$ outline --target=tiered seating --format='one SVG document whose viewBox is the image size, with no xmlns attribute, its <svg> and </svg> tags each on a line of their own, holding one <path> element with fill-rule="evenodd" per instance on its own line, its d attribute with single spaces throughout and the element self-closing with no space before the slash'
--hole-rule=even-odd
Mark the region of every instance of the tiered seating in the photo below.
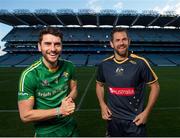
<svg viewBox="0 0 180 138">
<path fill-rule="evenodd" d="M 31 64 L 37 60 L 39 60 L 39 59 L 41 55 L 39 54 L 37 54 L 33 55 L 35 54 L 31 55 L 27 58 L 25 58 L 27 59 L 23 61 L 17 65 L 15 66 L 19 67 L 22 66 L 27 66 Z"/>
<path fill-rule="evenodd" d="M 69 56 L 69 54 L 66 54 L 62 53 L 60 58 L 67 60 L 68 60 Z"/>
<path fill-rule="evenodd" d="M 163 56 L 170 60 L 172 62 L 176 64 L 176 65 L 180 65 L 180 54 L 164 54 Z"/>
<path fill-rule="evenodd" d="M 0 56 L 0 65 L 2 60 L 3 61 L 9 58 L 10 55 L 8 54 L 4 54 L 6 55 Z"/>
<path fill-rule="evenodd" d="M 0 66 L 13 66 L 18 64 L 22 62 L 30 57 L 30 55 L 26 54 L 16 54 L 18 55 L 14 54 L 10 54 L 12 55 L 9 55 L 8 59 L 4 60 L 0 62 Z"/>
<path fill-rule="evenodd" d="M 86 65 L 91 66 L 98 65 L 101 61 L 109 57 L 109 55 L 107 54 L 91 54 L 89 57 L 88 64 Z"/>
<path fill-rule="evenodd" d="M 179 30 L 173 29 L 175 30 L 165 29 L 135 29 L 131 28 L 130 30 L 129 28 L 129 34 L 133 42 L 134 41 L 153 42 L 180 42 Z M 110 28 L 60 28 L 64 35 L 64 41 L 109 41 L 110 33 L 112 29 Z M 38 39 L 38 35 L 41 28 L 29 27 L 24 28 L 20 27 L 22 28 L 15 28 L 8 34 L 7 34 L 3 40 L 6 41 L 37 41 Z"/>
<path fill-rule="evenodd" d="M 145 56 L 152 62 L 156 65 L 159 66 L 176 66 L 176 64 L 170 61 L 164 57 L 158 54 L 146 54 Z"/>
<path fill-rule="evenodd" d="M 72 61 L 76 66 L 81 66 L 86 64 L 87 58 L 88 55 L 80 54 L 74 54 L 70 56 L 68 60 Z"/>
<path fill-rule="evenodd" d="M 72 28 L 66 27 L 60 27 L 59 29 L 63 32 L 64 36 L 63 43 L 63 51 L 62 58 L 64 59 L 71 60 L 74 64 L 78 65 L 84 65 L 93 66 L 98 64 L 102 59 L 106 58 L 108 54 L 113 54 L 113 49 L 109 45 L 110 33 L 112 30 L 112 28 L 103 28 L 99 27 L 95 28 L 73 27 Z M 153 65 L 162 66 L 170 66 L 179 65 L 179 58 L 178 54 L 180 53 L 180 40 L 179 29 L 158 29 L 142 28 L 144 29 L 138 28 L 128 28 L 129 34 L 131 38 L 132 42 L 131 41 L 130 51 L 134 51 L 134 53 L 143 54 L 148 58 Z M 5 66 L 9 65 L 12 66 L 25 66 L 31 64 L 34 60 L 38 59 L 39 55 L 35 55 L 38 53 L 37 44 L 39 32 L 42 28 L 40 27 L 14 27 L 5 37 L 2 41 L 6 41 L 5 47 L 6 45 L 5 51 L 9 53 L 3 57 L 0 57 L 0 65 Z M 159 54 L 153 54 L 157 52 Z"/>
<path fill-rule="evenodd" d="M 28 27 L 24 28 L 24 27 L 20 28 L 13 28 L 11 32 L 7 34 L 3 40 L 12 41 L 25 41 L 30 40 L 30 39 L 32 35 L 31 33 L 32 29 L 33 28 Z M 36 35 L 38 33 L 36 29 Z"/>
<path fill-rule="evenodd" d="M 178 34 L 179 30 L 173 30 L 173 31 L 169 29 L 142 29 L 131 29 L 129 30 L 130 34 L 130 35 L 133 41 L 137 41 L 150 42 L 180 42 L 180 38 L 179 40 L 176 35 Z M 172 35 L 173 34 L 175 35 Z"/>
</svg>

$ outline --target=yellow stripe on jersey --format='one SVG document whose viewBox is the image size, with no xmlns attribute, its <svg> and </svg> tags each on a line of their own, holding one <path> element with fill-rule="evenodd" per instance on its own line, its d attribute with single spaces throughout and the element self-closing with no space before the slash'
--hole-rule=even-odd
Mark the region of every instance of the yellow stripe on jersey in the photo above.
<svg viewBox="0 0 180 138">
<path fill-rule="evenodd" d="M 109 57 L 104 59 L 103 61 L 105 61 L 109 59 L 111 59 L 115 56 L 113 55 Z"/>
<path fill-rule="evenodd" d="M 127 61 L 129 58 L 124 59 L 126 60 L 121 61 L 117 61 L 117 59 L 116 58 L 113 59 L 117 64 L 121 64 Z"/>
<path fill-rule="evenodd" d="M 101 82 L 97 80 L 96 79 L 96 83 L 102 84 L 106 84 L 103 82 Z"/>
<path fill-rule="evenodd" d="M 28 100 L 33 99 L 34 99 L 34 96 L 30 96 L 28 99 Z"/>
<path fill-rule="evenodd" d="M 42 62 L 40 59 L 39 61 L 38 61 L 32 65 L 23 72 L 21 76 L 19 85 L 20 91 L 21 92 L 25 91 L 24 90 L 24 80 L 26 75 L 31 71 L 40 65 Z"/>
<path fill-rule="evenodd" d="M 138 58 L 144 61 L 147 65 L 151 71 L 155 79 L 155 80 L 152 81 L 147 83 L 147 84 L 151 84 L 158 80 L 158 77 L 157 76 L 150 66 L 146 59 L 142 57 L 138 56 L 134 54 L 129 55 L 134 58 Z"/>
</svg>

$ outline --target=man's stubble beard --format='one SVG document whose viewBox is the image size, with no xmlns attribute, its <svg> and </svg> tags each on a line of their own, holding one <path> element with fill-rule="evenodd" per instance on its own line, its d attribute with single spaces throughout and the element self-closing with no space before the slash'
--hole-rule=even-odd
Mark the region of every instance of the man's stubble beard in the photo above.
<svg viewBox="0 0 180 138">
<path fill-rule="evenodd" d="M 121 57 L 126 57 L 128 54 L 128 49 L 125 50 L 125 51 L 121 53 L 116 50 L 114 50 L 114 53 Z"/>
</svg>

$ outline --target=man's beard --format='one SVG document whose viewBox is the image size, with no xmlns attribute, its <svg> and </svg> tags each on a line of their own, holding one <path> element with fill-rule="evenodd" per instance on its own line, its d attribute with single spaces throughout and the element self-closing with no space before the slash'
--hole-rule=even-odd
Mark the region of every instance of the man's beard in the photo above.
<svg viewBox="0 0 180 138">
<path fill-rule="evenodd" d="M 46 54 L 43 54 L 44 59 L 49 63 L 47 64 L 51 64 L 51 66 L 56 66 L 59 58 L 60 58 L 61 54 L 60 52 L 59 54 L 56 61 L 54 62 L 53 63 L 50 59 L 49 61 L 48 54 L 50 54 L 50 53 L 46 51 Z M 56 54 L 57 54 L 57 53 L 56 52 Z"/>
<path fill-rule="evenodd" d="M 115 52 L 118 56 L 125 57 L 126 57 L 128 53 L 128 49 L 124 50 L 126 51 L 120 52 L 119 51 L 114 49 L 114 54 Z"/>
</svg>

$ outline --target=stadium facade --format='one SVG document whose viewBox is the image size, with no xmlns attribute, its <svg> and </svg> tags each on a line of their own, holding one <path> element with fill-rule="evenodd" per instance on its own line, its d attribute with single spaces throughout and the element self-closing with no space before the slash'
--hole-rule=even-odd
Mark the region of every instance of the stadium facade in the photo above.
<svg viewBox="0 0 180 138">
<path fill-rule="evenodd" d="M 98 64 L 103 59 L 112 54 L 112 50 L 109 45 L 109 35 L 113 27 L 117 27 L 119 26 L 127 28 L 132 41 L 131 43 L 130 50 L 147 58 L 152 65 L 159 66 L 180 66 L 180 16 L 172 12 L 168 12 L 163 15 L 153 11 L 144 11 L 141 13 L 131 10 L 126 10 L 119 13 L 113 10 L 102 10 L 101 12 L 97 13 L 92 10 L 87 9 L 83 9 L 76 12 L 70 9 L 63 9 L 53 12 L 47 9 L 41 9 L 31 12 L 25 9 L 23 10 L 15 10 L 12 12 L 5 10 L 0 10 L 0 22 L 14 27 L 2 40 L 5 42 L 5 47 L 6 55 L 0 57 L 0 66 L 27 66 L 40 57 L 37 47 L 38 35 L 41 29 L 46 26 L 53 26 L 58 27 L 63 32 L 64 36 L 63 44 L 64 48 L 62 57 L 71 61 L 78 65 L 93 66 Z"/>
</svg>

